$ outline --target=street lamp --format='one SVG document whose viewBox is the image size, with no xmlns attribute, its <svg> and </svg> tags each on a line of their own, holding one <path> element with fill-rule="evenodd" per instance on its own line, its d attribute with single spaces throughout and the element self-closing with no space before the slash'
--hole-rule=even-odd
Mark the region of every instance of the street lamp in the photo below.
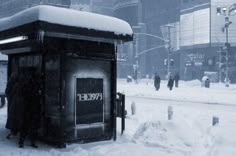
<svg viewBox="0 0 236 156">
<path fill-rule="evenodd" d="M 176 27 L 171 24 L 167 24 L 167 25 L 162 26 L 162 30 L 163 28 L 167 28 L 167 39 L 165 40 L 166 44 L 167 54 L 167 78 L 169 78 L 170 74 L 170 64 L 171 60 L 170 59 L 171 45 L 171 30 L 170 32 L 171 28 L 172 28 Z"/>
<path fill-rule="evenodd" d="M 229 67 L 228 63 L 229 47 L 228 34 L 228 30 L 231 23 L 232 25 L 232 21 L 229 20 L 229 17 L 235 15 L 236 13 L 236 4 L 234 4 L 230 6 L 228 10 L 226 7 L 220 8 L 222 7 L 217 7 L 217 15 L 221 15 L 225 17 L 225 23 L 224 27 L 226 34 L 226 41 L 225 46 L 227 47 L 226 50 L 226 72 L 225 83 L 226 87 L 229 87 Z"/>
</svg>

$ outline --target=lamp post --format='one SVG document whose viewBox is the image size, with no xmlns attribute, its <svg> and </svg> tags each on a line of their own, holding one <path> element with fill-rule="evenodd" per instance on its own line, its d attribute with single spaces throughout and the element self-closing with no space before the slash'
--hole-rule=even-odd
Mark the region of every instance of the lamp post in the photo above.
<svg viewBox="0 0 236 156">
<path fill-rule="evenodd" d="M 229 87 L 229 65 L 228 61 L 229 53 L 229 27 L 231 23 L 232 25 L 232 21 L 230 21 L 229 17 L 235 15 L 236 11 L 236 4 L 234 4 L 230 6 L 228 10 L 226 7 L 221 7 L 223 8 L 219 7 L 217 9 L 217 15 L 221 15 L 225 17 L 225 22 L 224 27 L 226 35 L 226 40 L 225 44 L 226 48 L 226 65 L 225 86 L 228 87 Z"/>
<path fill-rule="evenodd" d="M 171 33 L 170 29 L 174 27 L 173 25 L 169 24 L 163 26 L 166 28 L 167 28 L 167 40 L 164 40 L 168 43 L 166 44 L 167 54 L 167 80 L 169 78 L 170 74 L 170 59 L 171 45 Z"/>
</svg>

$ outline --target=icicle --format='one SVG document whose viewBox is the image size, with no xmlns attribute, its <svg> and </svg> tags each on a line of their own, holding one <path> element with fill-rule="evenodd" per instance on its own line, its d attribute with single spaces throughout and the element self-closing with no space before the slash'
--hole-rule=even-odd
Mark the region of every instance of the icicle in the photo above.
<svg viewBox="0 0 236 156">
<path fill-rule="evenodd" d="M 44 41 L 44 37 L 45 33 L 43 30 L 39 30 L 41 31 L 38 31 L 38 39 L 40 42 L 41 43 L 45 42 Z"/>
</svg>

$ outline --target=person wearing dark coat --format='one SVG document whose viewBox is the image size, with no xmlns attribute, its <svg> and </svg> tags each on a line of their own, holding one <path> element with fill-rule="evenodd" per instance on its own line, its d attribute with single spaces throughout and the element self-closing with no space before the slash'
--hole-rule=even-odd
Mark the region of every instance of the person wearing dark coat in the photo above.
<svg viewBox="0 0 236 156">
<path fill-rule="evenodd" d="M 180 77 L 178 73 L 176 73 L 174 77 L 175 87 L 178 88 L 178 84 Z"/>
<path fill-rule="evenodd" d="M 172 90 L 174 83 L 174 78 L 173 80 L 172 76 L 170 76 L 168 82 L 167 87 L 171 90 Z"/>
<path fill-rule="evenodd" d="M 12 135 L 16 135 L 19 130 L 20 130 L 22 122 L 21 118 L 23 111 L 23 106 L 21 106 L 22 101 L 21 86 L 20 80 L 21 74 L 19 75 L 16 73 L 12 73 L 9 80 L 8 81 L 5 93 L 8 101 L 7 120 L 6 125 L 5 127 L 11 131 L 8 135 L 7 138 L 10 139 Z"/>
<path fill-rule="evenodd" d="M 138 73 L 137 69 L 134 69 L 133 77 L 135 81 L 135 83 L 137 83 L 138 77 Z"/>
<path fill-rule="evenodd" d="M 32 147 L 36 148 L 38 147 L 36 144 L 37 135 L 37 131 L 40 127 L 40 114 L 41 110 L 40 105 L 41 89 L 40 87 L 41 83 L 40 78 L 33 74 L 33 76 L 26 81 L 24 89 L 25 108 L 24 112 L 23 121 L 22 127 L 20 132 L 19 147 L 22 148 L 24 147 L 24 142 L 26 137 L 29 136 L 29 137 L 31 144 Z"/>
<path fill-rule="evenodd" d="M 154 85 L 157 92 L 160 88 L 160 84 L 161 80 L 159 75 L 156 73 L 154 77 Z"/>
</svg>

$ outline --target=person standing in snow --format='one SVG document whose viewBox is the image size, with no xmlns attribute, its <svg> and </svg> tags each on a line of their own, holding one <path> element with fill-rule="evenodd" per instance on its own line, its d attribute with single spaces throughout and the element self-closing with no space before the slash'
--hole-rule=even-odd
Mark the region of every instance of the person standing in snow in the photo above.
<svg viewBox="0 0 236 156">
<path fill-rule="evenodd" d="M 156 73 L 155 72 L 154 81 L 154 85 L 157 92 L 160 88 L 160 84 L 161 80 L 159 75 Z"/>
<path fill-rule="evenodd" d="M 171 91 L 172 89 L 174 84 L 174 80 L 171 74 L 169 77 L 169 78 L 167 86 Z"/>
<path fill-rule="evenodd" d="M 13 72 L 10 77 L 7 83 L 7 84 L 5 92 L 8 103 L 7 112 L 7 120 L 6 125 L 5 127 L 10 130 L 10 132 L 7 136 L 7 139 L 10 139 L 13 134 L 13 136 L 17 135 L 18 130 L 19 130 L 20 125 L 17 124 L 21 123 L 17 120 L 18 117 L 16 115 L 16 108 L 14 107 L 17 107 L 18 95 L 16 95 L 20 92 L 18 92 L 19 86 L 19 79 L 17 73 L 18 72 Z"/>
<path fill-rule="evenodd" d="M 176 73 L 174 77 L 175 87 L 178 88 L 178 84 L 180 77 L 178 73 Z"/>
<path fill-rule="evenodd" d="M 138 73 L 137 69 L 134 69 L 134 76 L 133 77 L 135 81 L 136 84 L 138 80 Z"/>
</svg>

